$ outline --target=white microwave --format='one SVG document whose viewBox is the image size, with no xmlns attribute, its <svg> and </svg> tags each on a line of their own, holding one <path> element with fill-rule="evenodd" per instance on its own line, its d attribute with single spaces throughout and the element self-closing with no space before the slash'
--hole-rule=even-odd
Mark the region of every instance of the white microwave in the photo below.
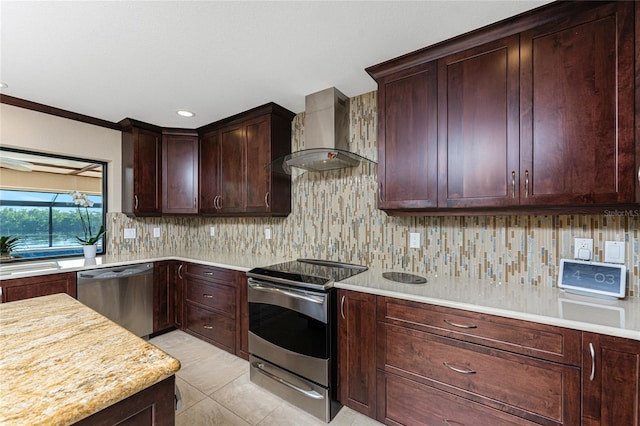
<svg viewBox="0 0 640 426">
<path fill-rule="evenodd" d="M 585 295 L 612 298 L 624 298 L 626 293 L 626 268 L 624 265 L 586 261 L 577 260 L 561 259 L 558 283 L 558 287 L 567 291 Z"/>
</svg>

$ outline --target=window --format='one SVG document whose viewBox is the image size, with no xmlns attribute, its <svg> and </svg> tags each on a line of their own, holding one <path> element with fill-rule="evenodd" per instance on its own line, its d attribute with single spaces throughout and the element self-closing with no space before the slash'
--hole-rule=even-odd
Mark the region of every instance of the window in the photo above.
<svg viewBox="0 0 640 426">
<path fill-rule="evenodd" d="M 78 206 L 74 204 L 71 192 L 78 191 L 86 195 L 93 205 L 87 208 L 81 207 L 81 211 L 87 225 L 87 213 L 91 226 L 92 235 L 96 235 L 101 226 L 105 223 L 106 205 L 106 163 L 98 161 L 51 155 L 11 149 L 2 147 L 0 151 L 0 236 L 15 236 L 19 238 L 17 245 L 11 255 L 17 259 L 69 256 L 77 256 L 82 254 L 81 244 L 76 237 L 84 238 L 83 223 L 80 218 Z M 104 253 L 104 241 L 102 237 L 97 241 L 98 253 Z"/>
</svg>

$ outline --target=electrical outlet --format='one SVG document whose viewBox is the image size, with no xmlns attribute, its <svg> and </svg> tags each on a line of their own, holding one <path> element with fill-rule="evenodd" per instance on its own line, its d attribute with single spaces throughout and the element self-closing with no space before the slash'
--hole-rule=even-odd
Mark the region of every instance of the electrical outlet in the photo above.
<svg viewBox="0 0 640 426">
<path fill-rule="evenodd" d="M 127 239 L 135 239 L 136 237 L 136 228 L 125 228 L 124 231 L 124 238 Z"/>
<path fill-rule="evenodd" d="M 271 230 L 270 228 L 266 228 L 264 232 L 265 232 L 265 239 L 270 240 L 271 238 Z"/>
<path fill-rule="evenodd" d="M 420 246 L 420 234 L 418 233 L 410 233 L 410 239 L 409 244 L 410 248 L 419 248 Z"/>
<path fill-rule="evenodd" d="M 215 237 L 215 228 L 214 226 L 210 226 L 210 235 L 211 237 Z"/>
<path fill-rule="evenodd" d="M 582 260 L 591 260 L 593 256 L 593 239 L 585 238 L 575 238 L 574 243 L 574 258 Z"/>
<path fill-rule="evenodd" d="M 155 227 L 154 229 L 153 227 L 153 237 L 155 238 L 159 238 L 161 235 L 161 231 L 159 227 Z"/>
</svg>

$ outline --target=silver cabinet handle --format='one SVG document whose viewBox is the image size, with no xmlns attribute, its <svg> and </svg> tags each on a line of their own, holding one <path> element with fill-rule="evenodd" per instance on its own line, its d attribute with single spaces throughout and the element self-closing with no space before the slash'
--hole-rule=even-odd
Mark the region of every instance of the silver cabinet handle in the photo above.
<svg viewBox="0 0 640 426">
<path fill-rule="evenodd" d="M 182 271 L 183 269 L 183 264 L 180 264 L 177 271 L 178 277 L 181 279 L 183 279 Z"/>
<path fill-rule="evenodd" d="M 270 192 L 266 192 L 264 199 L 264 202 L 267 209 L 270 208 L 269 201 Z"/>
<path fill-rule="evenodd" d="M 213 272 L 204 272 L 204 275 L 211 276 L 215 275 L 214 274 Z"/>
<path fill-rule="evenodd" d="M 383 202 L 383 198 L 382 194 L 383 188 L 383 184 L 381 183 L 379 183 L 378 188 L 378 196 L 379 202 Z"/>
<path fill-rule="evenodd" d="M 446 319 L 442 320 L 447 324 L 454 327 L 465 329 L 474 329 L 478 327 L 475 325 L 465 325 L 452 322 Z"/>
<path fill-rule="evenodd" d="M 590 381 L 593 381 L 595 377 L 595 349 L 593 343 L 589 343 L 589 348 L 591 359 L 591 368 Z"/>
<path fill-rule="evenodd" d="M 340 308 L 341 316 L 343 319 L 347 319 L 346 318 L 344 310 L 344 304 L 346 296 L 344 294 L 341 298 Z"/>
<path fill-rule="evenodd" d="M 264 369 L 264 364 L 262 363 L 255 362 L 251 364 L 256 370 L 261 373 L 273 380 L 278 382 L 308 397 L 315 399 L 324 399 L 324 397 L 313 389 L 308 390 L 300 388 L 300 387 L 272 374 Z"/>
<path fill-rule="evenodd" d="M 525 172 L 525 197 L 528 197 L 529 195 L 529 173 L 527 169 Z"/>
<path fill-rule="evenodd" d="M 640 184 L 640 166 L 638 169 L 638 180 Z"/>
<path fill-rule="evenodd" d="M 218 203 L 219 195 L 216 195 L 213 202 L 214 206 L 215 209 L 219 209 Z"/>
<path fill-rule="evenodd" d="M 516 179 L 515 178 L 516 174 L 513 170 L 511 175 L 512 177 L 512 198 L 515 198 L 516 191 L 515 187 L 515 183 Z"/>
<path fill-rule="evenodd" d="M 203 328 L 209 330 L 213 329 L 213 326 L 209 325 L 205 325 L 207 324 L 203 325 Z"/>
<path fill-rule="evenodd" d="M 203 294 L 203 297 L 206 298 L 212 299 L 213 297 L 213 295 L 209 294 Z"/>
<path fill-rule="evenodd" d="M 193 207 L 195 208 L 197 205 L 197 197 L 195 198 L 194 199 Z"/>
<path fill-rule="evenodd" d="M 134 195 L 134 209 L 138 209 L 139 202 L 138 197 L 137 195 Z"/>
<path fill-rule="evenodd" d="M 451 370 L 458 373 L 465 374 L 476 374 L 476 371 L 474 370 L 464 370 L 456 368 L 450 365 L 446 362 L 443 362 L 443 366 L 444 365 Z"/>
</svg>

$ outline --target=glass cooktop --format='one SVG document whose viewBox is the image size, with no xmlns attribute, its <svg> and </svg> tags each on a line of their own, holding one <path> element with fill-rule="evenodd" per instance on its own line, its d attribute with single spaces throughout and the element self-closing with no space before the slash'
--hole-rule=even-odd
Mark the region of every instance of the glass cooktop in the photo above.
<svg viewBox="0 0 640 426">
<path fill-rule="evenodd" d="M 367 270 L 368 268 L 364 266 L 346 263 L 332 261 L 311 259 L 297 259 L 297 260 L 268 266 L 255 268 L 249 271 L 247 275 L 265 280 L 270 280 L 287 284 L 313 288 L 326 289 L 332 287 L 335 281 L 340 281 Z"/>
</svg>

